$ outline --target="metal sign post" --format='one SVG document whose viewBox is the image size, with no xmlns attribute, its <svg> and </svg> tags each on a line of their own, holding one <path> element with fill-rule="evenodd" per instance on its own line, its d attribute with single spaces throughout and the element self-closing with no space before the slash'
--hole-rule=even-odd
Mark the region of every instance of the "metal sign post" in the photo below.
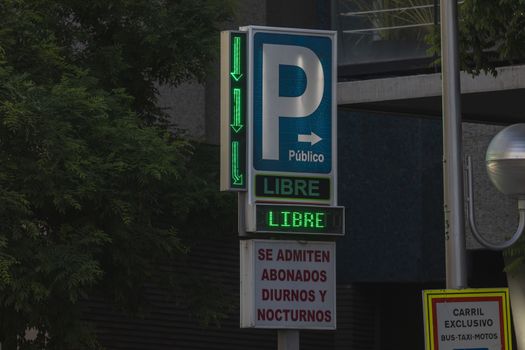
<svg viewBox="0 0 525 350">
<path fill-rule="evenodd" d="M 299 331 L 293 330 L 282 330 L 278 331 L 278 350 L 299 350 L 300 339 L 299 338 Z"/>
</svg>

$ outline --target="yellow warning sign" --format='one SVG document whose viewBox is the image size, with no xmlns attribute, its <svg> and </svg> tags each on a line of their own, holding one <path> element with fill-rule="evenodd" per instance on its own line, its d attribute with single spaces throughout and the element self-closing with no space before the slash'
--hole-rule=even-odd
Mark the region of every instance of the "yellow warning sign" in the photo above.
<svg viewBox="0 0 525 350">
<path fill-rule="evenodd" d="M 426 350 L 512 350 L 510 319 L 510 302 L 507 288 L 484 288 L 480 289 L 465 289 L 427 290 L 423 291 L 424 321 Z"/>
</svg>

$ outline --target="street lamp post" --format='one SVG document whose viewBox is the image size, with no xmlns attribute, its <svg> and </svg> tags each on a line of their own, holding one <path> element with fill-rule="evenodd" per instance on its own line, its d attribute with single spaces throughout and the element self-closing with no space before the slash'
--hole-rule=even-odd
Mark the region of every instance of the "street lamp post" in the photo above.
<svg viewBox="0 0 525 350">
<path fill-rule="evenodd" d="M 443 133 L 443 164 L 445 235 L 446 247 L 446 284 L 449 289 L 459 289 L 467 287 L 466 259 L 466 252 L 464 228 L 462 150 L 461 112 L 459 66 L 458 47 L 457 12 L 457 0 L 440 0 L 441 32 L 442 87 Z"/>
</svg>

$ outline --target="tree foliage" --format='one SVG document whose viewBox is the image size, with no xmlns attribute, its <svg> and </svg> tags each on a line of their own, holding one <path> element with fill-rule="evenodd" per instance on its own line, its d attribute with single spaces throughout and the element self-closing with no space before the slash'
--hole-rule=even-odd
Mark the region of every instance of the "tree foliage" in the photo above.
<svg viewBox="0 0 525 350">
<path fill-rule="evenodd" d="M 500 0 L 496 1 L 484 0 L 468 0 L 461 5 L 460 38 L 460 48 L 462 61 L 474 74 L 482 71 L 495 72 L 495 66 L 504 62 L 511 62 L 522 59 L 525 55 L 525 0 Z"/>
<path fill-rule="evenodd" d="M 158 270 L 159 264 L 184 256 L 191 236 L 183 232 L 196 209 L 203 211 L 224 203 L 209 187 L 210 178 L 201 176 L 191 166 L 193 147 L 186 141 L 170 134 L 162 124 L 167 119 L 156 106 L 156 83 L 176 84 L 189 79 L 202 79 L 216 49 L 217 25 L 231 16 L 231 7 L 228 2 L 211 0 L 2 0 L 0 4 L 0 341 L 5 348 L 36 349 L 91 349 L 99 346 L 81 320 L 77 302 L 101 285 L 106 294 L 121 305 L 134 306 L 139 301 L 141 288 L 145 281 L 171 281 L 180 286 L 186 282 Z M 29 341 L 24 335 L 28 329 L 36 329 L 37 338 Z M 198 313 L 221 312 L 206 308 Z"/>
<path fill-rule="evenodd" d="M 482 72 L 496 74 L 495 68 L 499 65 L 522 61 L 525 56 L 525 0 L 466 0 L 458 6 L 459 51 L 461 68 L 476 75 Z M 432 49 L 439 56 L 440 44 L 439 33 L 435 32 L 430 39 L 433 44 Z"/>
</svg>

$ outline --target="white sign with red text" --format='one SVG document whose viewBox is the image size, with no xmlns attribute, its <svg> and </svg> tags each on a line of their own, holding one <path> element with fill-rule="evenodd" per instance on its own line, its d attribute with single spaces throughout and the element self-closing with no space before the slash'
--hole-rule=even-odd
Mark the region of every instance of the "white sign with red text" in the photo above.
<svg viewBox="0 0 525 350">
<path fill-rule="evenodd" d="M 311 241 L 307 242 L 276 240 L 242 240 L 240 244 L 241 286 L 241 327 L 288 329 L 327 329 L 332 330 L 336 328 L 335 242 L 321 242 Z"/>
</svg>

